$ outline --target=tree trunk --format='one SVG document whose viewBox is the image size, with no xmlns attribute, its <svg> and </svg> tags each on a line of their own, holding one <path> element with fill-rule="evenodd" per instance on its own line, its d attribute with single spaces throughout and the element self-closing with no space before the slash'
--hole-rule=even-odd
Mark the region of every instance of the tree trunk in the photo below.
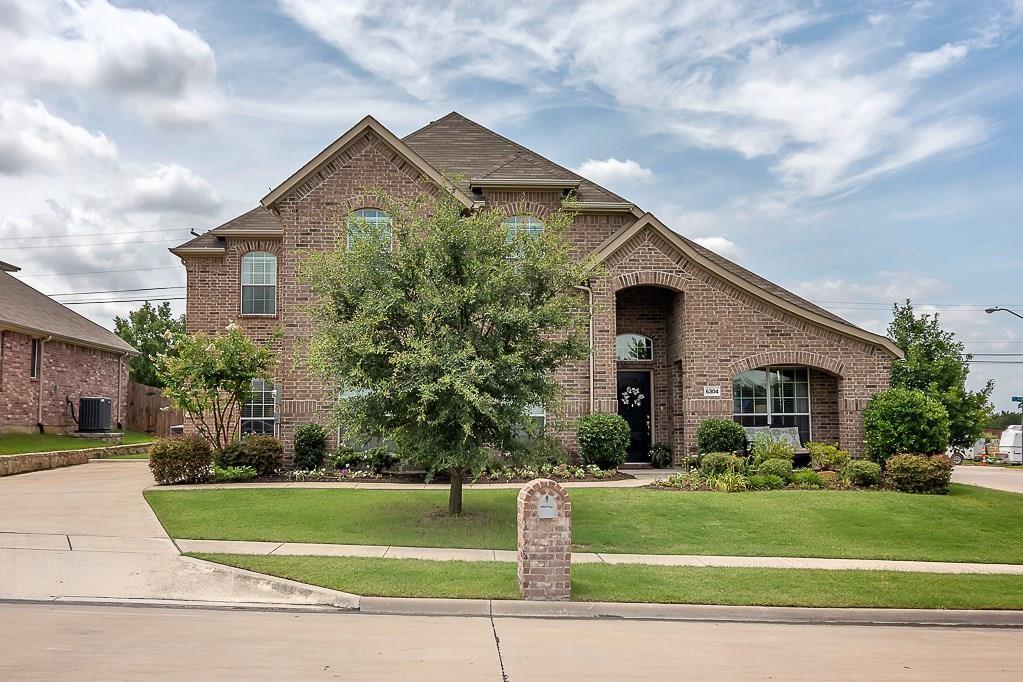
<svg viewBox="0 0 1023 682">
<path fill-rule="evenodd" d="M 451 468 L 450 473 L 449 506 L 448 507 L 449 515 L 459 515 L 462 511 L 462 497 L 463 471 L 459 468 Z"/>
</svg>

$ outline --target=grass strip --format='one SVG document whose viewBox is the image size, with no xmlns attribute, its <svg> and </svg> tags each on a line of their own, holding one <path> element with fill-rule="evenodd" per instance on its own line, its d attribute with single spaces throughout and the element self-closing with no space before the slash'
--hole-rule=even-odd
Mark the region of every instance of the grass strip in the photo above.
<svg viewBox="0 0 1023 682">
<path fill-rule="evenodd" d="M 64 436 L 60 434 L 38 433 L 24 434 L 20 432 L 10 434 L 0 434 L 0 455 L 5 455 L 98 448 L 110 446 L 114 444 L 107 440 L 95 438 Z M 150 434 L 138 432 L 125 432 L 122 444 L 140 444 L 154 441 L 155 437 Z"/>
<path fill-rule="evenodd" d="M 1023 524 L 1012 522 L 1023 508 L 1023 495 L 971 486 L 953 485 L 950 495 L 935 496 L 873 491 L 774 491 L 731 494 L 713 493 L 681 493 L 656 489 L 602 488 L 571 489 L 575 551 L 622 553 L 813 557 L 1004 563 L 1023 563 Z M 444 490 L 295 489 L 151 490 L 145 496 L 173 538 L 501 549 L 516 548 L 515 490 L 465 490 L 465 514 L 452 518 L 445 513 L 447 494 Z"/>
<path fill-rule="evenodd" d="M 581 564 L 572 567 L 573 601 L 594 601 L 780 606 L 952 609 L 1023 609 L 1023 583 L 1018 576 L 1005 575 L 909 573 L 882 571 L 685 567 L 627 565 Z M 517 599 L 516 566 L 512 563 L 337 557 L 279 556 L 195 553 L 189 556 L 365 596 Z"/>
</svg>

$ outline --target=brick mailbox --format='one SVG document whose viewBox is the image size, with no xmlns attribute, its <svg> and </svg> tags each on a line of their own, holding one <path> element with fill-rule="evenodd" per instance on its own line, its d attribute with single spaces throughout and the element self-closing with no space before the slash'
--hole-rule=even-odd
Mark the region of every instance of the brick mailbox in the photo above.
<svg viewBox="0 0 1023 682">
<path fill-rule="evenodd" d="M 518 547 L 518 577 L 520 592 L 525 600 L 565 601 L 570 599 L 571 585 L 571 502 L 567 493 L 557 482 L 549 479 L 537 479 L 528 483 L 520 490 L 517 500 Z"/>
</svg>

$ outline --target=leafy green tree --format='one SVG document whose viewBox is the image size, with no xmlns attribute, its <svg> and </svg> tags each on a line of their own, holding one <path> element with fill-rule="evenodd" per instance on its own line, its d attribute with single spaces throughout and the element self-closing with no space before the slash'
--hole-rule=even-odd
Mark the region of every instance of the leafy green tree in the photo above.
<svg viewBox="0 0 1023 682">
<path fill-rule="evenodd" d="M 393 218 L 394 249 L 381 225 L 358 224 L 351 249 L 341 233 L 334 251 L 308 253 L 301 266 L 303 277 L 314 293 L 309 360 L 313 370 L 341 392 L 335 416 L 348 434 L 391 441 L 403 459 L 450 475 L 449 514 L 462 511 L 462 481 L 470 472 L 482 468 L 492 448 L 519 448 L 529 406 L 551 404 L 557 393 L 554 371 L 568 361 L 586 356 L 586 304 L 574 286 L 585 284 L 592 268 L 573 259 L 564 236 L 573 218 L 565 208 L 545 217 L 543 233 L 533 236 L 502 227 L 503 214 L 495 211 L 464 212 L 462 205 L 446 194 L 438 199 L 423 197 L 403 203 L 381 194 L 379 198 Z"/>
<path fill-rule="evenodd" d="M 211 335 L 205 333 L 185 334 L 166 333 L 170 351 L 157 357 L 157 375 L 164 387 L 163 392 L 174 408 L 183 410 L 199 434 L 217 451 L 232 444 L 237 438 L 241 404 L 250 396 L 252 380 L 257 379 L 269 381 L 276 360 L 272 348 L 277 336 L 263 344 L 254 343 L 233 323 L 228 326 L 223 334 Z"/>
<path fill-rule="evenodd" d="M 920 454 L 944 453 L 949 443 L 949 418 L 946 410 L 940 401 L 920 390 L 896 387 L 876 394 L 872 397 L 863 413 L 867 452 L 870 457 L 883 467 L 889 458 L 899 453 Z"/>
<path fill-rule="evenodd" d="M 114 320 L 116 334 L 139 351 L 140 355 L 130 358 L 130 379 L 136 383 L 162 388 L 156 369 L 156 360 L 159 355 L 168 353 L 170 346 L 166 333 L 175 334 L 185 333 L 184 316 L 173 317 L 169 301 L 156 306 L 147 301 L 141 307 L 128 313 L 127 319 L 117 316 Z"/>
<path fill-rule="evenodd" d="M 1021 423 L 1021 415 L 1019 411 L 1015 411 L 1003 410 L 991 416 L 984 424 L 984 428 L 993 429 L 998 429 L 1003 430 L 1009 426 Z"/>
<path fill-rule="evenodd" d="M 893 305 L 893 319 L 888 329 L 888 335 L 905 353 L 905 358 L 892 363 L 891 386 L 921 390 L 941 403 L 947 411 L 950 422 L 949 445 L 968 447 L 979 437 L 984 424 L 990 416 L 991 408 L 989 398 L 994 386 L 993 381 L 988 381 L 981 391 L 967 391 L 966 384 L 972 355 L 966 352 L 963 343 L 955 338 L 955 333 L 941 329 L 938 314 L 916 316 L 911 303 L 908 299 L 905 306 Z"/>
</svg>

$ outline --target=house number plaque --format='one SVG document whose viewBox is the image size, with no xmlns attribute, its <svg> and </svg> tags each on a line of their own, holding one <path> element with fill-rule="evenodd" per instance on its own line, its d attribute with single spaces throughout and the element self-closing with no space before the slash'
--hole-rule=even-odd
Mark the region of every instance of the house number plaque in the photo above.
<svg viewBox="0 0 1023 682">
<path fill-rule="evenodd" d="M 704 397 L 721 397 L 722 393 L 721 386 L 704 386 L 703 391 Z"/>
<path fill-rule="evenodd" d="M 552 519 L 556 518 L 557 512 L 556 498 L 548 493 L 544 493 L 539 500 L 537 510 L 537 517 L 541 519 Z"/>
</svg>

